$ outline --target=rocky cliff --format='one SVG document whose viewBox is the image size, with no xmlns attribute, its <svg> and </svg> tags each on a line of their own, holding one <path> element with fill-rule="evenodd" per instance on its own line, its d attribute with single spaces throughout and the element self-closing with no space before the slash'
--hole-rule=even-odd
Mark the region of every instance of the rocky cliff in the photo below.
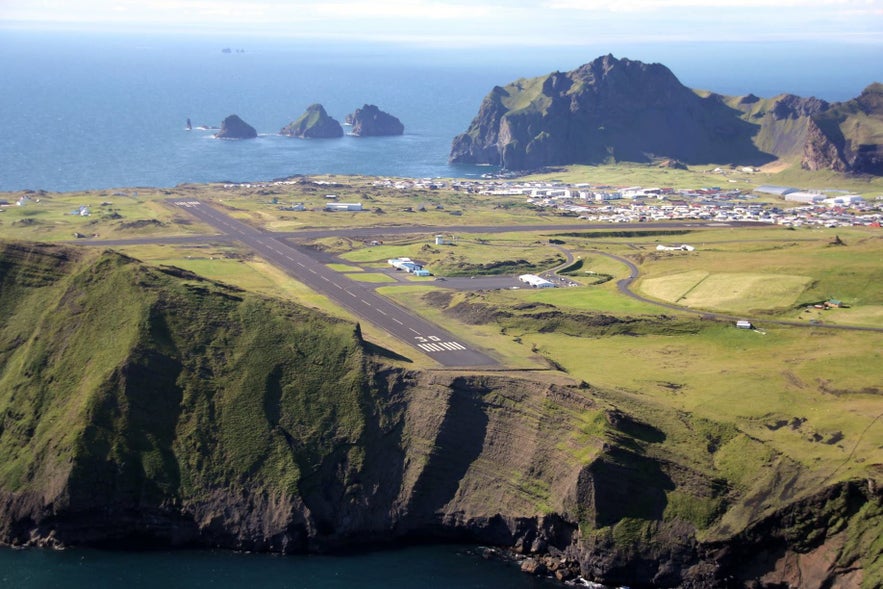
<svg viewBox="0 0 883 589">
<path fill-rule="evenodd" d="M 171 267 L 152 267 L 113 252 L 91 253 L 44 245 L 0 243 L 0 420 L 0 540 L 17 545 L 207 546 L 292 553 L 415 538 L 491 543 L 558 562 L 564 560 L 588 579 L 637 587 L 691 587 L 778 586 L 800 576 L 818 586 L 869 587 L 883 578 L 879 533 L 883 520 L 878 480 L 820 483 L 803 466 L 763 449 L 764 467 L 747 475 L 748 486 L 714 465 L 751 455 L 763 444 L 731 428 L 679 415 L 685 432 L 705 431 L 708 456 L 688 459 L 668 439 L 684 433 L 660 430 L 613 405 L 604 391 L 557 376 L 427 373 L 392 367 L 368 353 L 357 326 L 286 302 L 251 294 Z"/>
<path fill-rule="evenodd" d="M 883 141 L 883 110 L 878 103 L 879 85 L 872 86 L 853 102 L 832 105 L 822 100 L 785 95 L 768 100 L 753 96 L 731 97 L 688 89 L 665 66 L 615 58 L 609 54 L 568 73 L 557 72 L 539 78 L 518 80 L 506 86 L 494 88 L 483 101 L 468 130 L 454 139 L 450 156 L 451 163 L 475 163 L 499 165 L 509 169 L 529 169 L 558 164 L 592 164 L 617 161 L 647 162 L 657 159 L 675 159 L 689 164 L 724 163 L 758 165 L 782 158 L 801 162 L 807 168 L 835 167 L 850 171 L 874 173 L 879 162 L 878 147 Z M 852 155 L 836 156 L 843 164 L 827 161 L 833 151 Z"/>
<path fill-rule="evenodd" d="M 321 104 L 311 104 L 299 118 L 280 130 L 280 134 L 290 136 L 305 138 L 338 138 L 343 136 L 343 130 L 339 122 L 335 119 L 329 116 Z"/>
<path fill-rule="evenodd" d="M 228 139 L 248 139 L 257 137 L 257 133 L 255 129 L 236 115 L 232 114 L 225 118 L 222 123 L 219 132 L 215 134 L 215 138 Z"/>
<path fill-rule="evenodd" d="M 383 136 L 402 135 L 404 131 L 404 126 L 399 119 L 392 115 L 381 110 L 377 106 L 365 104 L 362 108 L 357 108 L 352 114 L 347 116 L 347 120 L 353 127 L 351 133 L 355 136 Z"/>
</svg>

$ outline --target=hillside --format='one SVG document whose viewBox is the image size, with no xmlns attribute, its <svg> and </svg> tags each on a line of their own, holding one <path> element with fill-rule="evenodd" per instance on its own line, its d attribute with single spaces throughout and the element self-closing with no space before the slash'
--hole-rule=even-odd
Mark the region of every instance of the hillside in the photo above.
<svg viewBox="0 0 883 589">
<path fill-rule="evenodd" d="M 492 90 L 483 101 L 468 130 L 453 140 L 450 162 L 499 165 L 512 170 L 533 169 L 551 165 L 645 162 L 666 158 L 689 164 L 726 164 L 758 166 L 780 159 L 807 168 L 880 174 L 880 150 L 883 121 L 879 84 L 872 85 L 856 100 L 832 105 L 820 99 L 784 95 L 765 100 L 755 96 L 731 97 L 688 89 L 663 65 L 616 58 L 608 54 L 567 73 L 558 72 L 532 79 L 522 79 Z"/>
<path fill-rule="evenodd" d="M 733 427 L 666 407 L 640 395 L 624 396 L 555 373 L 491 374 L 411 371 L 393 364 L 362 341 L 359 326 L 287 302 L 246 292 L 173 267 L 153 267 L 112 251 L 94 252 L 19 242 L 0 242 L 0 493 L 0 540 L 11 544 L 207 546 L 292 553 L 418 537 L 492 543 L 535 555 L 564 557 L 587 578 L 639 587 L 723 587 L 762 578 L 767 587 L 801 578 L 821 586 L 875 586 L 883 577 L 879 530 L 883 522 L 879 466 L 867 465 L 867 478 L 833 479 Z M 634 332 L 703 330 L 699 321 L 672 326 L 662 317 Z M 526 307 L 521 322 L 546 320 Z M 584 316 L 573 324 L 592 327 Z"/>
</svg>

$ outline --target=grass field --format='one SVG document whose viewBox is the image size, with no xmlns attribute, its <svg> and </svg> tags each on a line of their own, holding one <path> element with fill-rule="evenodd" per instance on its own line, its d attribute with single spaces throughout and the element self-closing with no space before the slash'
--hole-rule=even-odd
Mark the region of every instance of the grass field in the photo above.
<svg viewBox="0 0 883 589">
<path fill-rule="evenodd" d="M 642 292 L 654 298 L 698 309 L 712 309 L 731 312 L 747 312 L 754 309 L 773 310 L 789 307 L 796 301 L 812 281 L 813 277 L 775 274 L 729 273 L 710 273 L 697 270 L 657 278 L 644 280 L 642 284 Z"/>
</svg>

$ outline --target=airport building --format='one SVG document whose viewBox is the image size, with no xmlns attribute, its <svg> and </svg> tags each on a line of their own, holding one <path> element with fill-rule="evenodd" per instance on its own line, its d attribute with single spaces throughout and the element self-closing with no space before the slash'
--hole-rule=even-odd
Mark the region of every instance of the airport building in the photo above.
<svg viewBox="0 0 883 589">
<path fill-rule="evenodd" d="M 520 281 L 531 286 L 535 288 L 546 288 L 555 287 L 555 284 L 550 281 L 536 275 L 530 274 L 525 274 L 518 277 Z"/>
</svg>

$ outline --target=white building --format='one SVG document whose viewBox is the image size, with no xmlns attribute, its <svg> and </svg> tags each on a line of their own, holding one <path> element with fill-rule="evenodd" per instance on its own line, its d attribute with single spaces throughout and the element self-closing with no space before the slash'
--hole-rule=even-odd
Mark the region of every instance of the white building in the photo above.
<svg viewBox="0 0 883 589">
<path fill-rule="evenodd" d="M 525 274 L 518 277 L 520 281 L 529 285 L 535 288 L 546 288 L 555 287 L 555 284 L 550 281 L 535 275 L 531 274 Z"/>
<path fill-rule="evenodd" d="M 330 202 L 325 205 L 325 211 L 363 211 L 362 203 L 346 203 Z"/>
</svg>

